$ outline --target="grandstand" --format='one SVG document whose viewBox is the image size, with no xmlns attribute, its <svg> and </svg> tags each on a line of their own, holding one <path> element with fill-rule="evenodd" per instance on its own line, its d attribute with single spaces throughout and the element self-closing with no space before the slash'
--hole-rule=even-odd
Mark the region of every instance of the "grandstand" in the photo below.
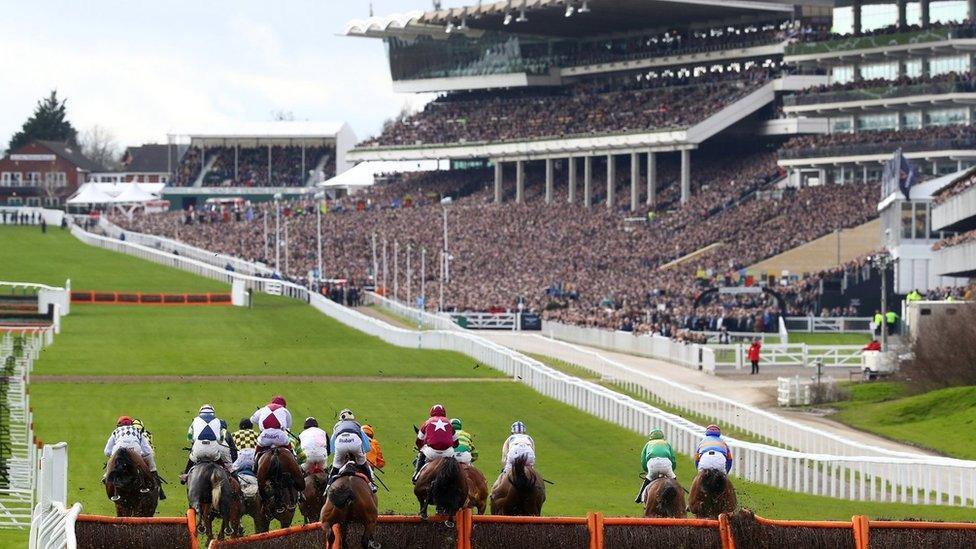
<svg viewBox="0 0 976 549">
<path fill-rule="evenodd" d="M 348 125 L 299 122 L 275 122 L 262 124 L 248 124 L 188 131 L 168 136 L 171 143 L 183 141 L 178 163 L 169 167 L 169 172 L 173 173 L 172 184 L 163 191 L 163 196 L 181 209 L 212 197 L 245 197 L 252 200 L 268 200 L 275 194 L 290 196 L 305 194 L 315 184 L 333 177 L 349 168 L 345 153 L 357 139 Z"/>
</svg>

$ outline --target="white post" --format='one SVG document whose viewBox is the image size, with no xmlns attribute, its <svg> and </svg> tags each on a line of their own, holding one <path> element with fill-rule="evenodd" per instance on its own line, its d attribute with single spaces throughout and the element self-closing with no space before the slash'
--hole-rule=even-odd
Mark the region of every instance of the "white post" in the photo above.
<svg viewBox="0 0 976 549">
<path fill-rule="evenodd" d="M 444 308 L 444 278 L 445 270 L 444 266 L 446 253 L 442 250 L 440 254 L 440 265 L 439 288 L 439 295 L 438 310 L 443 312 Z"/>
<path fill-rule="evenodd" d="M 583 203 L 585 208 L 589 208 L 592 203 L 592 198 L 591 194 L 592 190 L 592 156 L 584 156 L 584 192 Z"/>
<path fill-rule="evenodd" d="M 322 217 L 321 212 L 322 206 L 321 201 L 317 206 L 317 257 L 318 275 L 319 281 L 325 278 L 323 272 L 322 247 L 322 224 L 321 226 Z"/>
<path fill-rule="evenodd" d="M 394 268 L 394 280 L 393 284 L 394 288 L 394 300 L 398 300 L 398 252 L 399 248 L 397 239 L 394 242 L 393 258 Z"/>
<path fill-rule="evenodd" d="M 268 213 L 266 207 L 263 213 L 264 237 L 264 261 L 267 262 L 269 261 L 269 240 L 268 217 Z"/>
<path fill-rule="evenodd" d="M 448 219 L 447 208 L 443 207 L 443 239 L 444 261 L 444 275 L 445 281 L 449 281 L 450 277 L 449 262 L 448 231 Z"/>
<path fill-rule="evenodd" d="M 289 255 L 288 228 L 288 222 L 286 218 L 284 225 L 284 237 L 285 259 L 285 273 L 289 273 L 289 261 L 290 253 Z"/>
<path fill-rule="evenodd" d="M 606 195 L 606 206 L 608 210 L 613 210 L 615 205 L 615 199 L 616 169 L 615 158 L 613 154 L 608 154 L 607 157 L 606 176 L 607 180 Z"/>
<path fill-rule="evenodd" d="M 502 201 L 502 193 L 503 171 L 503 165 L 500 159 L 496 159 L 494 162 L 494 202 L 499 205 Z"/>
<path fill-rule="evenodd" d="M 412 245 L 409 241 L 407 245 L 406 256 L 406 302 L 409 307 L 412 302 L 411 298 L 412 294 L 411 288 L 412 288 L 411 256 Z"/>
<path fill-rule="evenodd" d="M 516 203 L 520 204 L 524 203 L 524 160 L 516 160 Z"/>
<path fill-rule="evenodd" d="M 632 213 L 638 209 L 639 194 L 638 188 L 639 172 L 639 155 L 636 151 L 630 154 L 631 164 L 631 175 L 630 188 L 631 192 L 630 209 Z"/>
<path fill-rule="evenodd" d="M 548 205 L 552 203 L 553 193 L 553 175 L 554 167 L 552 158 L 547 158 L 545 161 L 545 203 Z"/>
<path fill-rule="evenodd" d="M 372 274 L 374 287 L 378 285 L 378 268 L 377 253 L 376 238 L 376 234 L 377 233 L 373 232 L 371 241 L 372 247 L 372 259 L 373 269 Z"/>
<path fill-rule="evenodd" d="M 648 151 L 647 156 L 647 188 L 646 205 L 653 207 L 656 205 L 657 166 L 656 157 L 656 153 L 652 151 Z"/>
<path fill-rule="evenodd" d="M 577 178 L 576 163 L 574 156 L 567 157 L 568 179 L 568 191 L 567 202 L 571 204 L 575 202 Z"/>
<path fill-rule="evenodd" d="M 387 243 L 387 239 L 384 237 L 382 244 L 383 266 L 383 272 L 382 276 L 383 286 L 383 293 L 384 297 L 388 297 L 388 264 Z"/>
<path fill-rule="evenodd" d="M 691 196 L 690 167 L 690 150 L 686 149 L 681 151 L 681 203 L 685 203 Z"/>
<path fill-rule="evenodd" d="M 281 271 L 280 266 L 280 206 L 278 201 L 276 198 L 275 202 L 276 214 L 276 234 L 275 240 L 276 244 L 275 263 L 275 270 L 279 272 Z"/>
<path fill-rule="evenodd" d="M 420 285 L 421 299 L 423 303 L 422 309 L 426 309 L 425 278 L 426 280 L 426 248 L 421 248 L 421 281 Z"/>
</svg>

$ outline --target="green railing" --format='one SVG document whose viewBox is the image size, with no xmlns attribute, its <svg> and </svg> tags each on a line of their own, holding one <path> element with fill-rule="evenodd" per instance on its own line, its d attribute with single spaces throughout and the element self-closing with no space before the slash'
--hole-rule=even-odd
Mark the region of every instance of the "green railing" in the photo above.
<svg viewBox="0 0 976 549">
<path fill-rule="evenodd" d="M 817 42 L 806 42 L 789 45 L 786 49 L 786 55 L 791 56 L 854 51 L 866 49 L 887 47 L 903 45 L 942 41 L 954 38 L 974 37 L 974 29 L 966 28 L 944 28 L 936 30 L 919 30 L 901 33 L 883 34 L 855 37 L 854 36 L 832 40 Z"/>
</svg>

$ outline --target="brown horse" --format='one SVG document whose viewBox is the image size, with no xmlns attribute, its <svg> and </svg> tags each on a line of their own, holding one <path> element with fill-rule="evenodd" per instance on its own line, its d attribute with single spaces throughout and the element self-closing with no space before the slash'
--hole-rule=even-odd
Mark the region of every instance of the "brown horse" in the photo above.
<svg viewBox="0 0 976 549">
<path fill-rule="evenodd" d="M 466 477 L 462 472 L 460 465 L 453 457 L 437 458 L 428 462 L 421 472 L 416 482 L 414 491 L 420 505 L 420 517 L 426 521 L 428 514 L 428 505 L 434 503 L 436 514 L 449 517 L 448 525 L 452 525 L 450 520 L 461 509 L 467 506 L 468 490 Z"/>
<path fill-rule="evenodd" d="M 468 489 L 468 504 L 467 506 L 477 510 L 478 514 L 484 514 L 487 504 L 488 495 L 489 495 L 485 476 L 476 468 L 472 465 L 468 464 L 460 464 L 461 470 L 465 477 Z"/>
<path fill-rule="evenodd" d="M 114 453 L 106 465 L 106 478 L 104 482 L 107 496 L 115 503 L 117 517 L 150 517 L 154 515 L 158 504 L 159 488 L 146 463 L 137 451 L 126 448 L 121 448 Z"/>
<path fill-rule="evenodd" d="M 272 447 L 263 452 L 258 459 L 257 476 L 261 509 L 260 517 L 254 518 L 257 532 L 267 532 L 272 520 L 278 520 L 281 528 L 288 528 L 293 520 L 299 492 L 304 490 L 305 484 L 300 467 L 290 448 L 284 447 Z"/>
<path fill-rule="evenodd" d="M 539 516 L 546 497 L 543 477 L 528 464 L 526 456 L 520 456 L 513 461 L 510 471 L 501 475 L 491 493 L 491 512 L 495 515 L 531 516 Z"/>
<path fill-rule="evenodd" d="M 689 510 L 698 518 L 707 518 L 716 519 L 721 513 L 733 513 L 737 506 L 737 501 L 735 489 L 725 472 L 714 469 L 704 469 L 698 473 L 693 482 L 690 493 Z"/>
<path fill-rule="evenodd" d="M 327 547 L 331 547 L 335 540 L 333 526 L 338 524 L 343 531 L 348 523 L 362 524 L 364 528 L 361 543 L 362 549 L 379 548 L 380 544 L 373 540 L 377 524 L 377 501 L 369 486 L 367 479 L 359 473 L 354 462 L 350 462 L 339 471 L 339 478 L 334 480 L 329 489 L 324 506 L 322 507 L 319 519 L 326 533 Z"/>
<path fill-rule="evenodd" d="M 318 471 L 311 474 L 307 474 L 305 478 L 305 484 L 303 492 L 303 499 L 299 501 L 299 508 L 302 514 L 305 525 L 318 520 L 322 509 L 325 503 L 325 489 L 328 479 L 328 473 L 324 471 Z"/>
<path fill-rule="evenodd" d="M 645 491 L 645 509 L 644 516 L 651 518 L 684 518 L 687 512 L 683 489 L 677 480 L 664 475 L 660 475 L 652 479 Z"/>
<path fill-rule="evenodd" d="M 189 472 L 187 482 L 187 494 L 189 506 L 197 512 L 197 532 L 206 535 L 208 543 L 213 539 L 213 522 L 216 517 L 221 517 L 221 528 L 217 538 L 223 540 L 225 536 L 236 537 L 242 535 L 241 518 L 244 506 L 243 496 L 238 481 L 231 476 L 221 464 L 210 461 L 201 461 L 194 465 Z"/>
</svg>

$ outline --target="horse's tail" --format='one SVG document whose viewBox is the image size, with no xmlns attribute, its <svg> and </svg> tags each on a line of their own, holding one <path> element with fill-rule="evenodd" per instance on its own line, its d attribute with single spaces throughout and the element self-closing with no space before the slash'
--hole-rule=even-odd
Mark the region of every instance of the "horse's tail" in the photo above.
<svg viewBox="0 0 976 549">
<path fill-rule="evenodd" d="M 659 508 L 666 509 L 673 505 L 674 502 L 678 495 L 678 490 L 673 482 L 668 482 L 667 484 L 660 493 L 659 498 Z"/>
<path fill-rule="evenodd" d="M 516 458 L 512 463 L 512 473 L 511 477 L 512 483 L 517 492 L 525 494 L 534 490 L 535 486 L 534 479 L 530 477 L 526 470 L 527 464 L 527 457 L 523 455 Z"/>
<path fill-rule="evenodd" d="M 702 486 L 707 493 L 715 495 L 725 492 L 727 481 L 726 475 L 722 472 L 714 469 L 707 469 L 704 474 L 702 480 Z"/>
<path fill-rule="evenodd" d="M 466 492 L 463 488 L 463 476 L 458 462 L 452 458 L 439 458 L 441 463 L 430 487 L 431 499 L 436 505 L 452 514 L 462 507 L 467 496 Z"/>
<path fill-rule="evenodd" d="M 355 499 L 355 495 L 350 487 L 345 482 L 337 485 L 333 485 L 329 491 L 328 498 L 336 508 L 344 509 Z"/>
<path fill-rule="evenodd" d="M 112 469 L 108 472 L 107 481 L 114 485 L 124 485 L 130 483 L 133 479 L 126 479 L 126 472 L 135 469 L 135 464 L 133 461 L 128 449 L 122 448 L 114 453 L 112 459 Z"/>
<path fill-rule="evenodd" d="M 227 517 L 230 512 L 230 497 L 232 490 L 228 476 L 221 471 L 220 465 L 214 464 L 210 474 L 211 488 L 211 505 L 218 510 L 221 517 Z"/>
</svg>

